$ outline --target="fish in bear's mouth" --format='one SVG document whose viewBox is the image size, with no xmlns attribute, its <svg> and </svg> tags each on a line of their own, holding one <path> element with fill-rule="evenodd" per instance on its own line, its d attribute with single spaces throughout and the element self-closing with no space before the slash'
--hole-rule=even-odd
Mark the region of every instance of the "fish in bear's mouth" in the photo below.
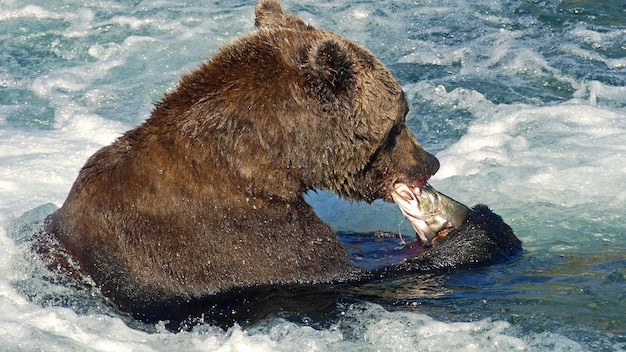
<svg viewBox="0 0 626 352">
<path fill-rule="evenodd" d="M 434 244 L 440 239 L 446 236 L 449 232 L 463 224 L 469 216 L 471 211 L 468 207 L 454 200 L 439 192 L 427 183 L 422 183 L 412 186 L 399 182 L 394 182 L 391 187 L 390 194 L 393 200 L 399 207 L 403 215 L 411 224 L 415 230 L 420 240 L 425 244 Z"/>
</svg>

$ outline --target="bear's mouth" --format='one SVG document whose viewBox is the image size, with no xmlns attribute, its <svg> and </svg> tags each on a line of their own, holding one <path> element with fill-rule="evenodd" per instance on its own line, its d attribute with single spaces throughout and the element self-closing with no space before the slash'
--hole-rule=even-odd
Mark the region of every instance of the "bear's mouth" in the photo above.
<svg viewBox="0 0 626 352">
<path fill-rule="evenodd" d="M 470 209 L 464 205 L 454 200 L 439 192 L 427 183 L 413 183 L 410 185 L 400 182 L 394 182 L 391 186 L 390 194 L 393 200 L 399 207 L 403 215 L 411 224 L 420 240 L 426 244 L 431 244 L 444 237 L 452 230 L 457 228 L 466 221 L 470 214 Z"/>
<path fill-rule="evenodd" d="M 397 192 L 397 188 L 401 185 L 403 185 L 408 188 L 408 192 L 404 192 L 404 196 L 408 199 L 412 198 L 414 194 L 420 195 L 421 189 L 427 185 L 430 178 L 430 176 L 425 176 L 409 182 L 406 178 L 402 177 L 395 178 L 387 182 L 386 186 L 384 187 L 387 195 L 384 199 L 390 201 L 395 201 L 393 197 L 393 192 Z M 410 194 L 411 191 L 413 194 Z"/>
</svg>

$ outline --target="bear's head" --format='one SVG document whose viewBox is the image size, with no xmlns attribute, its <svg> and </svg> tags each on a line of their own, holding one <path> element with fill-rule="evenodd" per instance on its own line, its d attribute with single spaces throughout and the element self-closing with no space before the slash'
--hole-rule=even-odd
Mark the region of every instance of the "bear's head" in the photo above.
<svg viewBox="0 0 626 352">
<path fill-rule="evenodd" d="M 279 197 L 287 200 L 302 196 L 303 192 L 312 189 L 329 189 L 342 196 L 352 199 L 370 201 L 381 198 L 390 200 L 389 192 L 394 183 L 400 182 L 419 187 L 438 170 L 439 164 L 436 158 L 421 148 L 405 124 L 408 107 L 402 88 L 382 63 L 369 52 L 344 38 L 331 32 L 318 30 L 293 15 L 284 13 L 277 0 L 261 0 L 256 9 L 256 24 L 258 31 L 225 47 L 200 69 L 184 77 L 175 97 L 169 96 L 160 104 L 185 110 L 173 113 L 187 115 L 178 130 L 187 138 L 196 141 L 197 162 L 216 164 L 226 163 L 228 169 L 224 174 L 237 174 L 244 182 L 237 187 L 253 196 Z M 200 160 L 204 154 L 197 141 L 207 138 L 211 140 L 200 145 L 219 149 L 207 155 L 221 155 L 221 160 Z M 176 99 L 176 103 L 168 104 L 168 99 Z"/>
</svg>

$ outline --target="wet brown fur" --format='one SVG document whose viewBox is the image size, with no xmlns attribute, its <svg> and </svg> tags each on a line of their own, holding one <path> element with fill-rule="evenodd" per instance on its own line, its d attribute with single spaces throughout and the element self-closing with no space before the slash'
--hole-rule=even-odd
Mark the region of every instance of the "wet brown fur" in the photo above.
<svg viewBox="0 0 626 352">
<path fill-rule="evenodd" d="M 178 87 L 157 104 L 150 118 L 92 156 L 83 167 L 62 208 L 49 219 L 48 230 L 112 300 L 128 309 L 177 297 L 201 297 L 237 287 L 276 283 L 323 282 L 343 279 L 355 271 L 336 236 L 303 199 L 304 191 L 324 188 L 351 199 L 369 201 L 388 197 L 387 187 L 395 179 L 413 183 L 431 176 L 439 166 L 435 158 L 420 147 L 403 123 L 408 109 L 401 87 L 382 64 L 366 50 L 331 32 L 317 30 L 294 16 L 283 12 L 276 0 L 261 0 L 255 12 L 258 31 L 224 47 L 209 61 L 193 72 L 183 76 Z"/>
</svg>

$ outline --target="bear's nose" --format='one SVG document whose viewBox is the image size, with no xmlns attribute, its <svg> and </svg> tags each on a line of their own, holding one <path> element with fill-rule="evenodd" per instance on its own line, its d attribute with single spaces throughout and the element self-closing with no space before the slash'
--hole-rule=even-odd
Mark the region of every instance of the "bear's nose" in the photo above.
<svg viewBox="0 0 626 352">
<path fill-rule="evenodd" d="M 433 155 L 427 152 L 428 153 L 426 153 L 429 159 L 428 163 L 430 170 L 430 175 L 434 175 L 439 169 L 440 167 L 440 163 L 438 159 Z"/>
</svg>

